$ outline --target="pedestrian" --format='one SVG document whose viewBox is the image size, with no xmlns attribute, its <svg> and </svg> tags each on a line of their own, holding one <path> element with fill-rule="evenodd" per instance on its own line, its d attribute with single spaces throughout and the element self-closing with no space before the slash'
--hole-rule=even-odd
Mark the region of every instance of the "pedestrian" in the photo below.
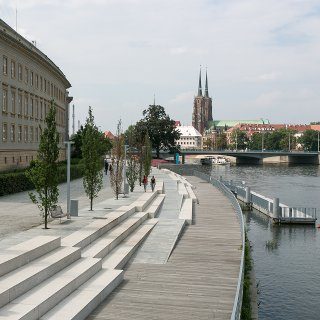
<svg viewBox="0 0 320 320">
<path fill-rule="evenodd" d="M 154 176 L 152 176 L 150 184 L 151 186 L 152 192 L 154 192 L 154 188 L 155 188 L 156 181 Z"/>
<path fill-rule="evenodd" d="M 145 174 L 142 181 L 144 188 L 145 193 L 146 191 L 147 186 L 148 182 L 148 179 L 146 175 Z"/>
<path fill-rule="evenodd" d="M 109 165 L 109 170 L 111 175 L 113 168 L 111 162 Z"/>
<path fill-rule="evenodd" d="M 105 173 L 107 176 L 108 170 L 109 165 L 107 160 L 106 158 L 104 163 L 105 169 Z"/>
</svg>

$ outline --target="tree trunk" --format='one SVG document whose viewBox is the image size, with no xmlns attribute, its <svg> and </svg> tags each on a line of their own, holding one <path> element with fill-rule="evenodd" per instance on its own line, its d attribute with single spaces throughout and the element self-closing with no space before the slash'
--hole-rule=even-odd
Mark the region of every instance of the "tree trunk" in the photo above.
<svg viewBox="0 0 320 320">
<path fill-rule="evenodd" d="M 91 195 L 90 200 L 90 211 L 92 211 L 93 203 L 93 198 Z"/>
<path fill-rule="evenodd" d="M 48 210 L 49 209 L 45 208 L 45 218 L 44 216 L 45 220 L 45 229 L 48 229 L 47 224 L 48 214 Z"/>
<path fill-rule="evenodd" d="M 160 156 L 160 149 L 158 146 L 156 149 L 156 156 L 158 160 Z"/>
</svg>

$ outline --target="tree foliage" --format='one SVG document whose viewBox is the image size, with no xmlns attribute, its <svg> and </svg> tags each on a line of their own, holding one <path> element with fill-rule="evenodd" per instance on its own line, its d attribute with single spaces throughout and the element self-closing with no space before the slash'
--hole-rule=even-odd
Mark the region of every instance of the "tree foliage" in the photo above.
<svg viewBox="0 0 320 320">
<path fill-rule="evenodd" d="M 26 176 L 31 180 L 35 187 L 37 194 L 30 192 L 29 194 L 31 201 L 37 205 L 44 217 L 45 229 L 48 229 L 47 225 L 48 223 L 48 217 L 51 208 L 53 208 L 57 203 L 59 194 L 58 187 L 58 166 L 57 162 L 59 155 L 59 137 L 56 125 L 56 108 L 53 100 L 52 100 L 49 112 L 45 120 L 46 126 L 41 135 L 37 158 L 33 165 L 26 172 Z"/>
<path fill-rule="evenodd" d="M 72 146 L 72 150 L 71 157 L 74 158 L 82 158 L 82 148 L 83 138 L 85 131 L 85 129 L 82 125 L 75 135 L 73 135 L 71 139 L 74 143 Z M 100 142 L 97 146 L 98 152 L 100 156 L 103 156 L 111 150 L 112 146 L 112 144 L 109 138 L 105 136 L 103 132 L 99 131 Z"/>
<path fill-rule="evenodd" d="M 175 121 L 171 119 L 166 113 L 164 108 L 159 105 L 150 105 L 148 109 L 144 110 L 143 113 L 144 118 L 140 121 L 142 125 L 146 128 L 149 135 L 152 147 L 156 150 L 157 159 L 159 158 L 160 150 L 165 149 L 171 149 L 176 147 L 176 142 L 180 137 L 180 133 L 175 127 Z"/>
<path fill-rule="evenodd" d="M 122 132 L 122 124 L 120 119 L 118 122 L 116 136 L 114 141 L 113 146 L 112 152 L 113 160 L 111 164 L 110 179 L 110 183 L 113 190 L 115 194 L 117 201 L 119 196 L 121 192 L 121 188 L 123 181 L 123 175 L 124 153 L 124 135 Z"/>
<path fill-rule="evenodd" d="M 315 130 L 306 130 L 303 135 L 299 138 L 299 143 L 302 144 L 304 150 L 309 151 L 318 151 L 318 144 L 319 132 Z"/>
<path fill-rule="evenodd" d="M 239 130 L 241 129 L 236 129 L 235 131 L 234 129 L 231 135 L 231 148 L 243 150 L 247 148 L 248 140 L 247 133 L 244 131 Z"/>
<path fill-rule="evenodd" d="M 101 170 L 102 166 L 101 149 L 101 135 L 97 127 L 94 122 L 94 118 L 91 107 L 89 107 L 88 115 L 82 136 L 82 146 L 81 148 L 84 167 L 84 171 L 83 184 L 86 194 L 90 200 L 90 211 L 93 207 L 93 199 L 97 197 L 99 192 L 102 188 L 102 179 L 103 175 Z"/>
<path fill-rule="evenodd" d="M 215 148 L 218 150 L 222 150 L 227 148 L 227 137 L 225 133 L 220 133 L 216 139 L 215 144 Z"/>
</svg>

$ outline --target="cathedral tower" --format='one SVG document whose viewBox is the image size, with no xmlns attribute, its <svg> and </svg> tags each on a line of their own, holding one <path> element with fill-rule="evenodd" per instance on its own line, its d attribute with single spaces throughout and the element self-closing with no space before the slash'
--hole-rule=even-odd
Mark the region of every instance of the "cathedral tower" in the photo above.
<svg viewBox="0 0 320 320">
<path fill-rule="evenodd" d="M 194 128 L 198 130 L 202 135 L 204 132 L 208 127 L 209 121 L 212 121 L 212 100 L 209 96 L 208 88 L 208 84 L 207 71 L 206 72 L 206 76 L 204 96 L 203 96 L 202 92 L 201 77 L 201 67 L 200 69 L 199 78 L 198 93 L 196 97 L 195 95 L 194 102 L 192 118 L 192 124 Z"/>
</svg>

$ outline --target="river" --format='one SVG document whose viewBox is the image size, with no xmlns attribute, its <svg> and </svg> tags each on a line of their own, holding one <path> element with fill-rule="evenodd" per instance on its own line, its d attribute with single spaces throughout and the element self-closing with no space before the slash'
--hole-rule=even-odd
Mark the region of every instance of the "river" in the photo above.
<svg viewBox="0 0 320 320">
<path fill-rule="evenodd" d="M 320 319 L 320 229 L 313 226 L 281 226 L 273 225 L 267 217 L 255 211 L 245 214 L 246 225 L 248 236 L 252 246 L 252 255 L 258 285 L 259 319 L 278 320 L 292 320 L 297 319 L 312 320 Z M 311 207 L 316 207 L 320 219 L 320 166 L 314 166 L 263 165 L 265 166 L 216 166 L 212 168 L 204 166 L 200 167 L 202 171 L 210 172 L 215 177 L 221 176 L 225 179 L 244 182 L 253 190 L 270 198 L 279 197 L 281 202 L 290 206 Z"/>
</svg>

